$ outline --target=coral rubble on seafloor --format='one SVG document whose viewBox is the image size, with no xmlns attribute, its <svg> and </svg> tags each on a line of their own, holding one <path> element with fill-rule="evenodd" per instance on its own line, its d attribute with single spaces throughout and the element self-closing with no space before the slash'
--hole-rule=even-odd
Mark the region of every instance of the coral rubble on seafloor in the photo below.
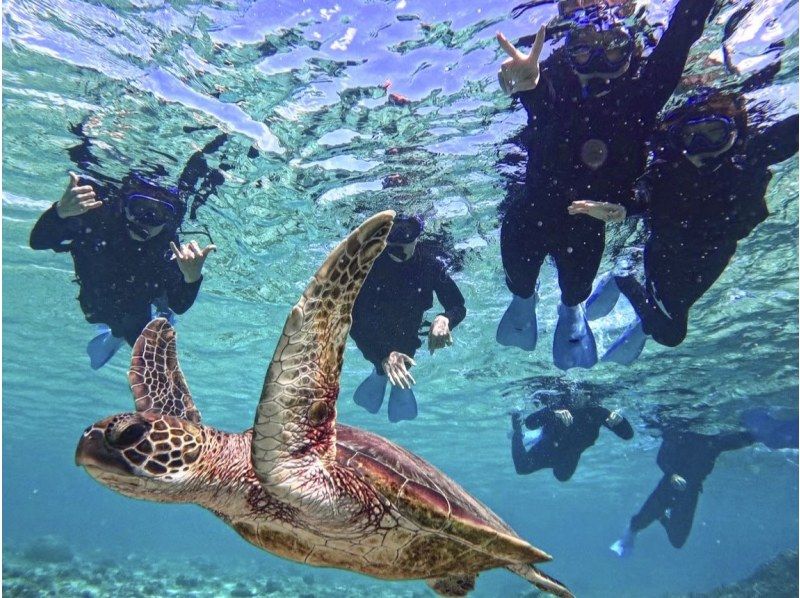
<svg viewBox="0 0 800 598">
<path fill-rule="evenodd" d="M 781 553 L 769 561 L 759 566 L 753 574 L 738 582 L 719 587 L 705 593 L 691 593 L 686 598 L 796 598 L 798 594 L 798 552 L 793 550 Z"/>
<path fill-rule="evenodd" d="M 262 562 L 248 561 L 247 566 L 235 567 L 224 566 L 211 560 L 132 554 L 125 557 L 112 557 L 99 552 L 87 554 L 73 553 L 68 543 L 52 535 L 34 540 L 20 549 L 4 546 L 2 566 L 2 594 L 4 598 L 155 598 L 164 597 L 187 598 L 269 597 L 278 598 L 358 598 L 386 593 L 401 598 L 423 598 L 431 594 L 423 584 L 389 584 L 354 575 L 352 580 L 333 583 L 318 579 L 312 570 L 301 574 L 286 572 Z"/>
</svg>

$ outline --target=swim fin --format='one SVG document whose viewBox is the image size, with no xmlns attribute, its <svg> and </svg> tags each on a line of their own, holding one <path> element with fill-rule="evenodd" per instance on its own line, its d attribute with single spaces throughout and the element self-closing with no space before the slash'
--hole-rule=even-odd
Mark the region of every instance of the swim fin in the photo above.
<svg viewBox="0 0 800 598">
<path fill-rule="evenodd" d="M 627 528 L 622 537 L 611 545 L 610 549 L 622 558 L 630 556 L 632 553 L 634 545 L 635 533 L 629 528 Z"/>
<path fill-rule="evenodd" d="M 616 283 L 615 276 L 611 273 L 607 273 L 601 277 L 597 285 L 592 293 L 586 301 L 586 316 L 589 321 L 595 320 L 603 317 L 609 314 L 615 306 L 620 296 L 620 290 Z"/>
<path fill-rule="evenodd" d="M 543 438 L 543 428 L 539 428 L 534 430 L 527 430 L 523 432 L 523 444 L 526 450 L 529 451 L 540 442 Z"/>
<path fill-rule="evenodd" d="M 165 297 L 158 297 L 151 305 L 151 318 L 166 318 L 170 325 L 174 326 L 176 321 L 176 314 L 169 308 Z"/>
<path fill-rule="evenodd" d="M 606 362 L 610 361 L 618 363 L 622 365 L 630 365 L 639 357 L 644 347 L 648 337 L 643 330 L 641 320 L 638 319 L 633 323 L 624 331 L 620 337 L 615 340 L 603 356 L 601 361 Z"/>
<path fill-rule="evenodd" d="M 597 352 L 595 340 L 584 313 L 583 306 L 579 304 L 571 308 L 559 302 L 558 311 L 558 320 L 554 334 L 553 349 L 553 359 L 555 366 L 565 371 L 574 367 L 591 368 L 597 363 Z"/>
<path fill-rule="evenodd" d="M 97 325 L 98 334 L 90 340 L 86 347 L 86 351 L 90 359 L 90 365 L 93 370 L 97 370 L 104 366 L 124 343 L 126 339 L 113 336 L 111 329 L 104 325 Z"/>
<path fill-rule="evenodd" d="M 537 294 L 535 291 L 528 299 L 514 295 L 510 304 L 499 323 L 496 334 L 496 339 L 499 344 L 506 346 L 514 346 L 527 351 L 534 351 L 538 336 L 536 313 Z"/>
<path fill-rule="evenodd" d="M 386 375 L 379 374 L 375 369 L 357 388 L 353 396 L 354 402 L 368 411 L 373 414 L 378 412 L 383 402 L 386 386 L 388 379 Z"/>
<path fill-rule="evenodd" d="M 798 420 L 796 416 L 792 419 L 779 419 L 772 416 L 766 408 L 757 407 L 746 411 L 740 417 L 741 423 L 753 437 L 757 441 L 772 449 L 798 449 Z"/>
<path fill-rule="evenodd" d="M 388 418 L 390 422 L 395 423 L 404 420 L 412 420 L 416 418 L 418 413 L 415 395 L 411 389 L 403 389 L 393 385 L 389 396 L 388 413 Z"/>
</svg>

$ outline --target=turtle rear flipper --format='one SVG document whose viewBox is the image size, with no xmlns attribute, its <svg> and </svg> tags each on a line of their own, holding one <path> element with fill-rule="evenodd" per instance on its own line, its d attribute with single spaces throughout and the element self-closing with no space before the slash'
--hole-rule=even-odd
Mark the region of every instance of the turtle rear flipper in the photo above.
<svg viewBox="0 0 800 598">
<path fill-rule="evenodd" d="M 549 594 L 562 598 L 574 598 L 574 596 L 567 587 L 557 580 L 543 573 L 533 565 L 514 564 L 505 567 L 510 571 L 522 577 L 541 590 Z"/>
<path fill-rule="evenodd" d="M 201 418 L 199 410 L 195 407 L 191 394 L 178 362 L 176 347 L 176 333 L 166 318 L 158 318 L 151 321 L 145 328 L 134 345 L 128 379 L 137 411 L 153 411 L 199 423 Z"/>
<path fill-rule="evenodd" d="M 251 457 L 254 470 L 263 485 L 275 495 L 303 509 L 326 504 L 328 513 L 337 510 L 334 496 L 341 493 L 340 482 L 326 468 L 336 462 L 336 404 L 345 345 L 352 319 L 351 312 L 358 293 L 374 261 L 384 250 L 395 212 L 385 211 L 369 218 L 334 249 L 319 269 L 290 313 L 267 372 L 254 423 Z"/>
</svg>

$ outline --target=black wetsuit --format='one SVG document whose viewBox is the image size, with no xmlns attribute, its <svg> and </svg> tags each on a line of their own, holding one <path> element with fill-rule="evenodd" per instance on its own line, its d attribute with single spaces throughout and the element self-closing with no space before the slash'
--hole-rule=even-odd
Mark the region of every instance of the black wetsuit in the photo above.
<svg viewBox="0 0 800 598">
<path fill-rule="evenodd" d="M 605 426 L 622 439 L 628 440 L 633 437 L 634 431 L 628 420 L 624 418 L 614 428 L 605 423 L 611 412 L 604 407 L 594 406 L 570 410 L 574 420 L 568 427 L 558 418 L 550 408 L 541 409 L 526 418 L 525 424 L 528 429 L 542 428 L 542 436 L 528 452 L 525 448 L 522 429 L 515 429 L 512 438 L 512 456 L 516 471 L 520 475 L 527 474 L 546 468 L 552 468 L 554 477 L 560 481 L 568 481 L 575 472 L 582 453 L 596 442 L 601 426 Z"/>
<path fill-rule="evenodd" d="M 723 272 L 736 250 L 737 242 L 750 234 L 769 215 L 765 197 L 772 174 L 768 167 L 791 157 L 798 149 L 798 118 L 795 114 L 749 139 L 738 151 L 697 168 L 679 152 L 661 153 L 648 168 L 639 185 L 641 202 L 633 206 L 629 213 L 643 212 L 647 216 L 649 233 L 644 252 L 645 283 L 643 287 L 633 276 L 615 278 L 618 286 L 632 304 L 642 322 L 644 332 L 661 344 L 675 346 L 683 341 L 687 332 L 689 309 L 711 286 Z"/>
<path fill-rule="evenodd" d="M 712 471 L 716 460 L 722 452 L 744 448 L 754 443 L 753 437 L 747 432 L 737 432 L 714 435 L 705 435 L 693 433 L 664 433 L 664 438 L 657 457 L 657 463 L 664 475 L 641 509 L 630 521 L 630 529 L 634 532 L 639 532 L 658 519 L 668 534 L 670 543 L 676 548 L 681 548 L 689 536 L 703 482 Z M 686 481 L 686 489 L 680 490 L 674 487 L 670 479 L 674 473 Z"/>
<path fill-rule="evenodd" d="M 634 57 L 628 72 L 610 82 L 610 92 L 600 97 L 584 97 L 578 77 L 570 68 L 564 49 L 557 50 L 543 63 L 539 83 L 535 89 L 518 94 L 528 114 L 529 140 L 525 195 L 512 203 L 504 217 L 501 230 L 501 251 L 508 289 L 517 296 L 528 298 L 534 292 L 541 265 L 548 254 L 553 256 L 557 267 L 562 300 L 568 306 L 577 305 L 588 297 L 602 256 L 605 240 L 605 223 L 585 215 L 570 216 L 566 210 L 572 201 L 589 200 L 623 203 L 630 195 L 635 181 L 644 171 L 647 155 L 647 142 L 651 135 L 658 115 L 678 84 L 691 46 L 700 36 L 715 0 L 680 0 L 674 11 L 669 27 L 649 57 L 642 59 Z"/>
<path fill-rule="evenodd" d="M 350 333 L 365 358 L 371 362 L 379 373 L 383 373 L 382 362 L 393 350 L 412 356 L 421 345 L 419 331 L 425 312 L 432 307 L 434 292 L 445 310 L 442 315 L 448 317 L 450 330 L 454 329 L 465 317 L 466 311 L 462 294 L 448 273 L 445 264 L 438 259 L 433 249 L 420 243 L 410 260 L 396 263 L 385 251 L 375 262 L 355 302 L 352 314 L 353 321 Z"/>
<path fill-rule="evenodd" d="M 195 300 L 203 278 L 193 283 L 185 282 L 175 260 L 171 260 L 170 240 L 178 243 L 177 236 L 166 231 L 145 242 L 137 242 L 130 238 L 124 223 L 125 219 L 111 201 L 82 215 L 62 219 L 56 213 L 56 203 L 39 218 L 30 234 L 30 246 L 36 250 L 48 249 L 58 252 L 70 252 L 74 262 L 76 278 L 80 286 L 79 301 L 87 321 L 91 323 L 105 323 L 116 337 L 123 337 L 132 346 L 143 329 L 151 319 L 151 304 L 158 301 L 178 314 L 185 313 Z"/>
</svg>

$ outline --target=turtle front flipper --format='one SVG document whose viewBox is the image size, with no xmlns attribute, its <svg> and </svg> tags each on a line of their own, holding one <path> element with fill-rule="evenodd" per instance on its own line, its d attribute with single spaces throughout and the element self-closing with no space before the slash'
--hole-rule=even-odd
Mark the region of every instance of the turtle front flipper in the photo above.
<svg viewBox="0 0 800 598">
<path fill-rule="evenodd" d="M 138 338 L 133 349 L 128 379 L 137 411 L 153 411 L 182 418 L 196 423 L 200 422 L 201 416 L 192 399 L 188 386 L 178 363 L 176 347 L 176 332 L 165 318 L 156 318 L 149 323 Z"/>
<path fill-rule="evenodd" d="M 351 312 L 358 293 L 374 261 L 383 252 L 395 212 L 385 211 L 369 218 L 334 249 L 320 268 L 289 315 L 267 372 L 255 418 L 251 453 L 253 467 L 262 484 L 274 495 L 301 507 L 324 503 L 334 509 L 331 499 L 338 489 L 339 481 L 333 479 L 329 467 L 336 462 L 336 403 L 345 346 L 352 319 Z"/>
</svg>

